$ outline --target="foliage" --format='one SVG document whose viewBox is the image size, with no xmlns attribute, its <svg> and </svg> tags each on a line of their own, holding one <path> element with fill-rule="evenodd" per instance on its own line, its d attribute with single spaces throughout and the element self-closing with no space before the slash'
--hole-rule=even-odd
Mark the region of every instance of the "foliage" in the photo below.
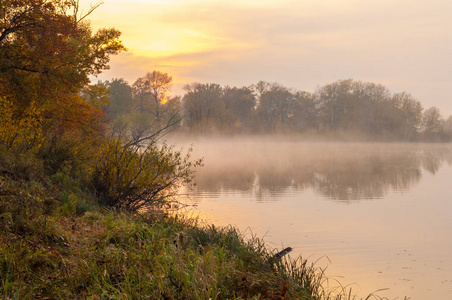
<svg viewBox="0 0 452 300">
<path fill-rule="evenodd" d="M 100 81 L 96 84 L 88 85 L 84 87 L 81 91 L 81 98 L 92 106 L 97 109 L 105 110 L 108 105 L 109 107 L 110 103 L 109 95 L 111 91 L 108 88 L 107 84 Z"/>
<path fill-rule="evenodd" d="M 83 184 L 99 195 L 104 204 L 135 210 L 150 204 L 162 204 L 175 194 L 179 185 L 191 182 L 192 167 L 200 163 L 191 163 L 188 156 L 165 145 L 157 145 L 158 136 L 178 123 L 179 119 L 174 111 L 178 109 L 176 99 L 165 106 L 165 94 L 170 90 L 172 78 L 168 74 L 155 71 L 144 76 L 145 94 L 150 97 L 158 112 L 153 118 L 135 126 L 128 133 L 111 131 L 108 136 L 108 122 L 103 113 L 108 110 L 110 88 L 122 89 L 122 95 L 132 94 L 126 83 L 119 80 L 108 83 L 89 84 L 88 76 L 95 75 L 108 68 L 109 56 L 125 50 L 119 38 L 120 32 L 115 29 L 101 29 L 94 33 L 86 19 L 99 5 L 92 6 L 86 15 L 80 15 L 79 1 L 35 0 L 13 0 L 1 2 L 0 13 L 0 147 L 3 173 L 27 180 L 41 180 L 46 177 L 64 173 L 79 184 Z"/>
<path fill-rule="evenodd" d="M 129 134 L 126 127 L 114 132 L 104 143 L 93 174 L 93 186 L 102 203 L 106 205 L 136 211 L 146 207 L 167 205 L 176 194 L 181 185 L 190 184 L 193 176 L 193 167 L 201 166 L 201 160 L 190 162 L 190 150 L 184 157 L 181 151 L 177 151 L 163 143 L 158 144 L 158 139 L 163 131 L 170 128 L 172 124 L 168 124 L 166 128 L 144 137 L 143 132 Z"/>
<path fill-rule="evenodd" d="M 221 86 L 217 84 L 207 84 L 193 83 L 193 84 L 185 86 L 186 93 L 183 99 L 184 111 L 184 121 L 187 127 L 202 133 L 205 133 L 215 126 L 215 120 L 221 119 L 223 110 L 224 112 L 224 103 L 221 98 L 223 93 Z"/>
<path fill-rule="evenodd" d="M 431 141 L 440 140 L 445 140 L 444 136 L 446 131 L 445 126 L 446 121 L 442 117 L 439 109 L 433 106 L 423 112 L 422 119 L 422 130 L 425 137 L 424 138 Z"/>
<path fill-rule="evenodd" d="M 233 87 L 225 87 L 223 90 L 222 99 L 224 106 L 224 112 L 221 118 L 217 119 L 218 124 L 217 126 L 221 132 L 228 133 L 242 133 L 251 132 L 255 129 L 254 122 L 254 116 L 255 112 L 254 109 L 256 105 L 256 99 L 252 91 L 246 87 L 239 88 Z"/>
<path fill-rule="evenodd" d="M 83 87 L 89 83 L 88 75 L 96 75 L 108 67 L 109 56 L 125 49 L 119 39 L 120 32 L 115 29 L 101 29 L 93 34 L 89 25 L 84 19 L 87 15 L 78 16 L 79 8 L 78 1 L 34 0 L 12 0 L 2 2 L 0 9 L 0 93 L 2 111 L 7 110 L 12 123 L 14 135 L 32 137 L 28 142 L 38 147 L 40 141 L 36 136 L 43 132 L 53 131 L 58 134 L 83 124 L 86 131 L 92 124 L 92 117 L 96 114 L 101 117 L 96 108 L 85 104 L 78 94 Z M 2 142 L 11 143 L 11 137 L 2 137 Z"/>
<path fill-rule="evenodd" d="M 162 110 L 164 105 L 168 100 L 168 93 L 170 92 L 172 85 L 172 77 L 165 73 L 158 71 L 152 71 L 154 72 L 149 72 L 143 77 L 138 78 L 133 85 L 133 92 L 140 112 L 147 112 L 154 118 L 157 123 L 165 122 L 165 114 Z"/>
<path fill-rule="evenodd" d="M 109 117 L 116 121 L 125 121 L 139 127 L 152 123 L 159 124 L 156 120 L 167 121 L 168 117 L 182 112 L 180 127 L 182 131 L 198 134 L 244 134 L 300 133 L 310 135 L 333 137 L 345 137 L 351 133 L 355 137 L 364 138 L 368 140 L 447 141 L 452 139 L 452 131 L 439 113 L 433 113 L 432 109 L 424 110 L 420 102 L 406 92 L 392 94 L 387 88 L 380 84 L 357 81 L 350 79 L 337 81 L 318 88 L 314 93 L 290 89 L 280 84 L 261 81 L 254 85 L 240 88 L 227 86 L 223 87 L 215 83 L 202 84 L 196 82 L 185 86 L 185 93 L 182 98 L 167 96 L 171 79 L 168 74 L 157 71 L 153 71 L 137 79 L 132 87 L 122 79 L 115 79 L 109 88 L 112 93 L 112 105 L 106 108 Z"/>
<path fill-rule="evenodd" d="M 260 82 L 250 87 L 236 88 L 224 87 L 214 84 L 193 84 L 186 87 L 187 92 L 183 98 L 183 106 L 185 113 L 184 125 L 188 130 L 203 133 L 217 131 L 224 133 L 236 133 L 243 132 L 242 124 L 246 124 L 248 132 L 267 133 L 314 133 L 318 135 L 327 134 L 358 133 L 372 139 L 391 139 L 412 140 L 427 139 L 432 134 L 442 140 L 449 140 L 452 135 L 446 131 L 445 122 L 438 113 L 433 113 L 432 109 L 424 111 L 421 104 L 411 95 L 405 92 L 392 94 L 387 88 L 379 84 L 357 81 L 350 79 L 335 82 L 321 87 L 314 93 L 293 90 L 276 83 Z"/>
<path fill-rule="evenodd" d="M 108 87 L 109 93 L 108 95 L 110 104 L 105 108 L 109 117 L 115 119 L 124 115 L 131 114 L 134 106 L 134 102 L 132 92 L 132 87 L 123 79 L 115 79 L 106 82 L 106 86 Z"/>
<path fill-rule="evenodd" d="M 39 144 L 41 132 L 41 127 L 42 119 L 41 110 L 36 107 L 35 103 L 30 103 L 29 107 L 22 112 L 22 117 L 18 119 L 14 117 L 14 104 L 0 95 L 0 143 L 9 148 L 20 147 L 27 149 Z"/>
<path fill-rule="evenodd" d="M 278 84 L 270 84 L 266 83 L 262 88 L 259 100 L 259 105 L 257 110 L 261 118 L 264 129 L 272 131 L 276 130 L 280 131 L 287 128 L 288 124 L 289 114 L 294 101 L 294 98 L 290 90 Z"/>
</svg>

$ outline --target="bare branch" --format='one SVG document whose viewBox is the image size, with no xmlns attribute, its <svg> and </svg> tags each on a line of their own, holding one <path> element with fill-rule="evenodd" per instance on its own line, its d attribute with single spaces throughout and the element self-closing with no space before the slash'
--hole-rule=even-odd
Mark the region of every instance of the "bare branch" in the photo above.
<svg viewBox="0 0 452 300">
<path fill-rule="evenodd" d="M 87 17 L 95 10 L 103 4 L 104 4 L 103 0 L 98 2 L 93 5 L 91 5 L 87 13 L 85 14 L 84 15 L 82 10 L 81 14 L 79 19 L 77 16 L 79 9 L 79 1 L 77 0 L 75 5 L 74 6 L 74 16 L 76 24 L 80 23 L 82 21 Z"/>
</svg>

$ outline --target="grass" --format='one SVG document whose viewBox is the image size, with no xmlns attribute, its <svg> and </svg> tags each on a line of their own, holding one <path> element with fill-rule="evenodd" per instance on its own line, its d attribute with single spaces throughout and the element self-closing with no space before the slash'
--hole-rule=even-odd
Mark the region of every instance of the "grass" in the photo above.
<svg viewBox="0 0 452 300">
<path fill-rule="evenodd" d="M 98 205 L 94 196 L 57 177 L 47 182 L 23 181 L 0 175 L 0 293 L 4 299 L 355 299 L 347 288 L 339 287 L 332 289 L 326 288 L 327 279 L 322 271 L 300 257 L 293 259 L 285 257 L 277 261 L 273 257 L 277 250 L 267 248 L 262 239 L 253 236 L 246 238 L 234 227 L 217 227 L 213 225 L 201 225 L 196 218 L 185 217 L 179 214 L 168 214 L 161 211 L 153 211 L 137 214 L 108 209 Z M 370 295 L 367 299 L 379 299 L 378 296 Z"/>
</svg>

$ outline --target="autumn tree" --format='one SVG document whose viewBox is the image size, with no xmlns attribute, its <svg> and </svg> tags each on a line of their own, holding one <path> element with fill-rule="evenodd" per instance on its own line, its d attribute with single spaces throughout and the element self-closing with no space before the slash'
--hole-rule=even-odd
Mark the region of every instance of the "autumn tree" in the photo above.
<svg viewBox="0 0 452 300">
<path fill-rule="evenodd" d="M 36 100 L 41 104 L 48 102 L 53 102 L 63 93 L 72 92 L 76 93 L 88 83 L 90 75 L 97 75 L 103 70 L 108 69 L 109 56 L 125 49 L 119 40 L 120 32 L 115 29 L 100 29 L 97 33 L 93 34 L 88 23 L 84 20 L 85 16 L 78 16 L 79 5 L 77 1 L 33 0 L 11 1 L 2 1 L 0 12 L 1 17 L 0 30 L 0 69 L 1 73 L 0 92 L 6 97 L 12 99 L 23 108 L 27 106 L 31 101 Z"/>
<path fill-rule="evenodd" d="M 172 83 L 172 77 L 166 73 L 159 71 L 153 71 L 146 74 L 146 75 L 137 79 L 133 85 L 134 94 L 138 105 L 138 110 L 141 112 L 147 112 L 153 115 L 156 120 L 160 123 L 162 116 L 162 104 L 169 100 L 167 94 L 171 91 Z"/>
<path fill-rule="evenodd" d="M 0 13 L 0 100 L 11 116 L 9 124 L 15 131 L 39 131 L 39 136 L 34 135 L 32 139 L 26 139 L 27 147 L 39 147 L 39 155 L 49 163 L 45 164 L 55 169 L 70 157 L 83 157 L 81 151 L 105 129 L 102 116 L 102 111 L 95 101 L 94 92 L 91 104 L 80 96 L 81 90 L 89 85 L 89 76 L 96 75 L 108 68 L 109 56 L 125 50 L 119 38 L 120 32 L 115 29 L 101 29 L 93 33 L 89 24 L 85 19 L 98 5 L 92 6 L 86 15 L 80 15 L 79 1 L 35 0 L 12 0 L 1 2 Z M 24 135 L 17 132 L 16 136 Z M 101 87 L 96 91 L 101 93 Z M 30 124 L 25 127 L 20 124 Z M 0 139 L 5 142 L 3 135 Z M 16 137 L 15 142 L 19 141 Z"/>
<path fill-rule="evenodd" d="M 21 114 L 33 105 L 42 108 L 46 119 L 51 119 L 54 112 L 65 107 L 68 101 L 74 101 L 74 96 L 70 100 L 65 96 L 70 93 L 77 94 L 84 86 L 88 84 L 90 75 L 97 75 L 103 70 L 108 69 L 109 56 L 125 49 L 119 39 L 120 33 L 117 29 L 101 29 L 93 34 L 89 25 L 85 20 L 86 15 L 79 16 L 79 6 L 78 1 L 32 0 L 3 1 L 0 10 L 0 95 L 14 103 L 16 117 L 20 119 Z"/>
</svg>

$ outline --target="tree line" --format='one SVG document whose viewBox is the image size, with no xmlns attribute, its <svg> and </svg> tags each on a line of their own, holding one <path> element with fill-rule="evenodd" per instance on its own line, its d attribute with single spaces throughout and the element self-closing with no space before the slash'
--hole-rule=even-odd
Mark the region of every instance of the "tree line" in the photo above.
<svg viewBox="0 0 452 300">
<path fill-rule="evenodd" d="M 109 103 L 102 108 L 112 120 L 134 123 L 138 127 L 148 124 L 159 126 L 166 124 L 170 118 L 180 119 L 177 129 L 187 132 L 199 134 L 208 134 L 212 133 L 229 134 L 308 133 L 316 135 L 354 133 L 376 139 L 389 140 L 424 141 L 449 141 L 452 137 L 452 115 L 445 119 L 437 107 L 424 108 L 411 94 L 405 92 L 391 93 L 384 85 L 350 79 L 341 80 L 322 86 L 312 93 L 286 87 L 280 84 L 261 81 L 250 86 L 236 87 L 224 86 L 214 83 L 192 83 L 184 87 L 185 92 L 183 96 L 168 96 L 172 85 L 172 77 L 163 72 L 153 71 L 137 79 L 131 86 L 123 79 L 116 79 L 96 84 L 97 88 L 103 87 L 108 95 Z"/>
</svg>

